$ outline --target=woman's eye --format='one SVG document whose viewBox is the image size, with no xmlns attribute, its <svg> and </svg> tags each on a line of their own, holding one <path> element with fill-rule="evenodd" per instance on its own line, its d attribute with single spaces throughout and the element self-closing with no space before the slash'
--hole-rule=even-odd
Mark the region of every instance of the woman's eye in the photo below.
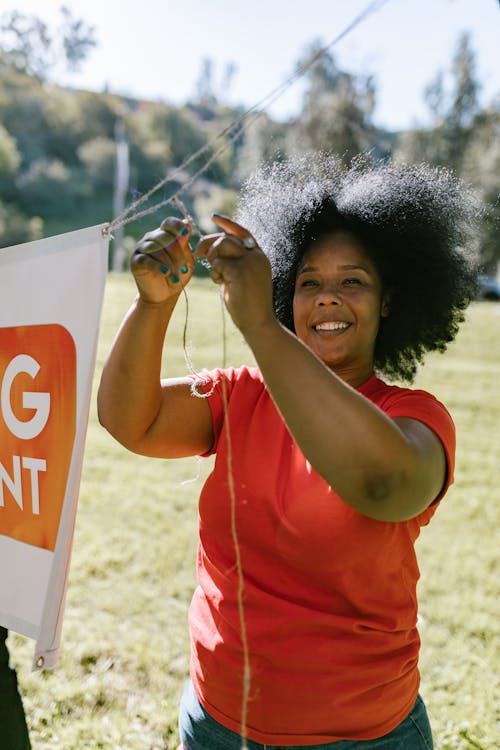
<svg viewBox="0 0 500 750">
<path fill-rule="evenodd" d="M 356 278 L 347 278 L 346 280 L 345 278 L 343 283 L 346 285 L 352 285 L 361 284 L 361 283 L 360 279 Z"/>
<path fill-rule="evenodd" d="M 315 280 L 311 279 L 304 279 L 301 285 L 302 287 L 315 286 L 317 285 L 317 282 Z"/>
</svg>

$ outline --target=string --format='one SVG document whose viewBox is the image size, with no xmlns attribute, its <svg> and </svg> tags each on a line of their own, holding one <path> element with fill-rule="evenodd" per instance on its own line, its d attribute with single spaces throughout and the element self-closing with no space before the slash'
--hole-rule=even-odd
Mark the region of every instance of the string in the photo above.
<svg viewBox="0 0 500 750">
<path fill-rule="evenodd" d="M 237 578 L 237 601 L 243 656 L 243 672 L 240 734 L 242 742 L 240 750 L 248 750 L 247 739 L 247 715 L 251 680 L 250 657 L 244 603 L 244 576 L 236 517 L 237 500 L 235 492 L 232 453 L 232 440 L 229 416 L 227 386 L 225 378 L 222 378 L 222 392 L 224 423 L 227 445 L 227 477 L 230 500 L 230 521 L 231 535 L 235 554 Z M 199 386 L 207 382 L 194 368 L 188 351 L 187 338 L 189 311 L 189 300 L 184 284 L 182 290 L 185 301 L 185 315 L 182 338 L 185 359 L 188 369 L 195 377 L 191 386 L 191 392 L 195 397 L 206 398 L 212 394 L 215 388 L 215 379 L 209 391 L 198 391 Z M 225 306 L 221 289 L 219 295 L 221 313 L 222 333 L 222 360 L 221 367 L 224 371 L 227 367 L 227 338 Z"/>
<path fill-rule="evenodd" d="M 183 349 L 186 366 L 190 374 L 194 376 L 191 386 L 191 394 L 198 398 L 207 398 L 212 395 L 215 389 L 215 382 L 212 382 L 211 388 L 208 391 L 198 390 L 202 387 L 209 381 L 205 377 L 194 368 L 189 351 L 187 340 L 187 334 L 189 311 L 189 299 L 185 288 L 183 285 L 182 290 L 185 302 L 185 315 L 182 338 L 183 340 Z"/>
<path fill-rule="evenodd" d="M 330 48 L 351 32 L 371 14 L 381 9 L 390 0 L 373 0 L 350 24 L 327 45 L 319 50 L 304 64 L 276 88 L 223 129 L 217 136 L 188 157 L 172 173 L 161 180 L 127 208 L 104 229 L 110 235 L 112 231 L 172 203 L 176 205 L 193 228 L 195 224 L 180 198 L 197 178 L 203 174 L 216 159 L 260 117 L 264 114 L 264 110 L 279 98 L 322 57 L 327 53 Z M 227 388 L 226 381 L 222 377 L 222 389 L 224 420 L 227 444 L 227 477 L 230 500 L 230 515 L 231 533 L 235 554 L 237 577 L 237 600 L 243 656 L 242 700 L 241 705 L 241 750 L 248 750 L 247 737 L 247 719 L 251 679 L 250 656 L 244 604 L 244 577 L 236 518 L 237 501 L 234 484 L 234 476 L 232 466 L 232 443 L 229 416 Z M 166 183 L 171 182 L 195 160 L 214 147 L 217 142 L 232 132 L 228 139 L 220 148 L 216 149 L 200 168 L 171 196 L 147 209 L 135 211 Z M 198 388 L 204 379 L 194 370 L 187 346 L 187 332 L 189 312 L 189 302 L 187 293 L 183 284 L 182 289 L 184 295 L 186 310 L 183 334 L 183 350 L 188 369 L 195 377 L 191 390 L 194 396 L 207 398 L 214 391 L 215 382 L 208 393 L 199 392 Z M 227 344 L 224 302 L 220 294 L 222 317 L 223 370 L 227 367 Z"/>
<path fill-rule="evenodd" d="M 244 589 L 245 583 L 237 525 L 236 516 L 237 499 L 234 484 L 234 475 L 232 467 L 232 444 L 229 415 L 226 379 L 222 378 L 222 392 L 227 448 L 227 475 L 230 500 L 230 519 L 231 533 L 235 554 L 238 585 L 237 586 L 237 602 L 243 654 L 243 670 L 240 724 L 241 750 L 247 750 L 247 717 L 251 680 L 250 657 L 244 602 Z M 222 292 L 220 298 L 222 322 L 223 359 L 222 366 L 224 370 L 227 366 L 227 348 L 225 307 Z"/>
<path fill-rule="evenodd" d="M 160 208 L 178 201 L 181 195 L 185 193 L 188 189 L 217 159 L 221 155 L 244 133 L 248 126 L 261 116 L 263 113 L 256 113 L 252 119 L 247 121 L 246 125 L 243 125 L 230 136 L 229 140 L 213 153 L 201 167 L 187 180 L 178 189 L 174 194 L 148 208 L 135 213 L 131 216 L 122 218 L 119 217 L 111 222 L 106 228 L 106 232 L 111 232 L 116 229 L 156 211 Z M 147 199 L 154 192 L 168 182 L 173 180 L 176 174 L 180 172 L 182 167 L 187 165 L 191 160 L 191 156 L 184 164 L 177 168 L 173 174 L 163 180 L 142 197 Z M 137 202 L 127 209 L 130 210 L 139 202 Z M 205 151 L 209 144 L 199 151 Z"/>
<path fill-rule="evenodd" d="M 171 173 L 166 176 L 128 207 L 106 227 L 106 232 L 110 233 L 114 230 L 157 210 L 162 207 L 173 202 L 188 189 L 193 182 L 206 171 L 213 162 L 238 138 L 246 131 L 251 124 L 265 114 L 265 110 L 285 93 L 298 79 L 302 77 L 336 44 L 349 34 L 371 14 L 379 11 L 390 0 L 372 0 L 365 9 L 358 14 L 335 38 L 315 53 L 290 76 L 269 93 L 239 116 L 233 120 L 211 140 L 188 157 Z M 229 134 L 231 130 L 235 131 L 229 137 L 228 141 L 213 153 L 196 173 L 188 180 L 171 196 L 149 208 L 129 215 L 150 198 L 156 192 L 168 183 L 174 181 L 195 160 L 214 147 L 217 142 Z"/>
</svg>

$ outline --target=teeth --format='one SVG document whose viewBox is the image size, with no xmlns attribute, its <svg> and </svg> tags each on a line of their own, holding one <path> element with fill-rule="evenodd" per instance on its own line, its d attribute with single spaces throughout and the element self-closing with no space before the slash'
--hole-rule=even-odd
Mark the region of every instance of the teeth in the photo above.
<svg viewBox="0 0 500 750">
<path fill-rule="evenodd" d="M 317 330 L 343 330 L 349 327 L 349 324 L 345 322 L 325 322 L 316 325 L 315 328 Z"/>
</svg>

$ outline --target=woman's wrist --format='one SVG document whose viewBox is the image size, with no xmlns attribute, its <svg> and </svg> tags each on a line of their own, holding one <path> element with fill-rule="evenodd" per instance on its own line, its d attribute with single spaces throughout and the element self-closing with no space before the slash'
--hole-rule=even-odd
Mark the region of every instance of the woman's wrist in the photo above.
<svg viewBox="0 0 500 750">
<path fill-rule="evenodd" d="M 170 310 L 174 308 L 177 301 L 180 295 L 180 293 L 166 298 L 162 300 L 151 300 L 143 297 L 139 291 L 134 301 L 137 307 L 147 309 Z"/>
</svg>

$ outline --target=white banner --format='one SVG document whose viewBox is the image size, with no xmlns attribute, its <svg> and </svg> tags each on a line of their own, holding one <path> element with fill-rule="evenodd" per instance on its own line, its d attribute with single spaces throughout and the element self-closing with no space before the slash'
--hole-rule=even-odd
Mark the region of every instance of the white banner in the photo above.
<svg viewBox="0 0 500 750">
<path fill-rule="evenodd" d="M 91 393 L 99 328 L 107 269 L 108 239 L 100 225 L 0 250 L 0 624 L 36 640 L 33 669 L 53 667 L 58 657 L 65 597 Z"/>
</svg>

